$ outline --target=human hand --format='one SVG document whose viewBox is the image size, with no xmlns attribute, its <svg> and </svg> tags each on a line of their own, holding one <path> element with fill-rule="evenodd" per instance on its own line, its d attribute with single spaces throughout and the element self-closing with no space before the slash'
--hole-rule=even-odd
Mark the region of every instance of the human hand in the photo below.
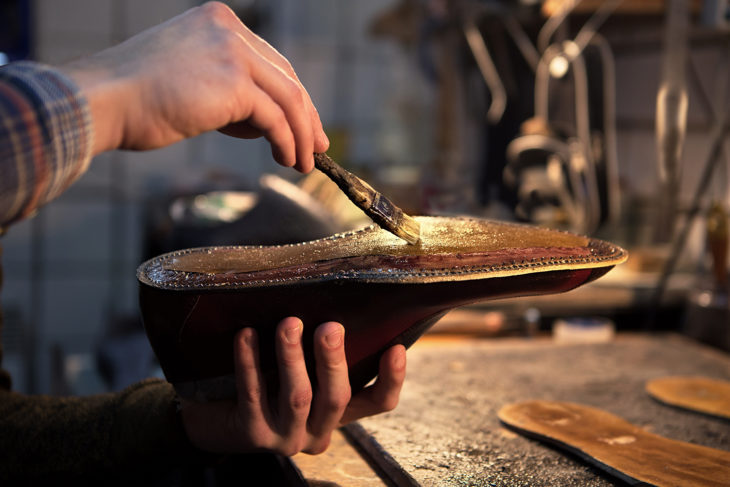
<svg viewBox="0 0 730 487">
<path fill-rule="evenodd" d="M 401 345 L 393 346 L 381 357 L 379 375 L 374 383 L 351 398 L 344 346 L 344 328 L 336 322 L 326 322 L 315 329 L 314 344 L 318 388 L 314 395 L 305 364 L 301 341 L 303 325 L 299 319 L 291 317 L 281 321 L 276 331 L 276 346 L 280 387 L 277 396 L 268 395 L 258 361 L 257 336 L 252 328 L 243 329 L 236 335 L 234 351 L 237 400 L 206 403 L 183 401 L 182 418 L 189 439 L 197 447 L 207 451 L 224 453 L 247 452 L 265 449 L 285 455 L 293 455 L 301 451 L 312 454 L 321 453 L 328 447 L 333 430 L 339 426 L 363 417 L 390 410 L 396 406 L 405 375 L 405 348 Z"/>
<path fill-rule="evenodd" d="M 288 61 L 265 41 L 249 30 L 227 6 L 218 2 L 211 2 L 195 8 L 93 56 L 70 63 L 61 69 L 77 83 L 89 101 L 95 130 L 95 154 L 112 149 L 154 149 L 215 129 L 230 135 L 245 138 L 265 137 L 270 143 L 275 160 L 285 166 L 292 166 L 305 173 L 313 168 L 313 152 L 325 152 L 329 144 L 312 101 Z"/>
</svg>

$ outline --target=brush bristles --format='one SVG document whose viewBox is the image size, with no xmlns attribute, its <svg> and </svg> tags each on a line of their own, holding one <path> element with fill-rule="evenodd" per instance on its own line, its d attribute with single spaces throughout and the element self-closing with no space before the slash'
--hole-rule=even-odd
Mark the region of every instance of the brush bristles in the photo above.
<svg viewBox="0 0 730 487">
<path fill-rule="evenodd" d="M 399 223 L 393 230 L 396 235 L 405 240 L 410 244 L 414 245 L 418 243 L 420 239 L 420 223 L 411 217 L 404 213 L 402 213 Z"/>
</svg>

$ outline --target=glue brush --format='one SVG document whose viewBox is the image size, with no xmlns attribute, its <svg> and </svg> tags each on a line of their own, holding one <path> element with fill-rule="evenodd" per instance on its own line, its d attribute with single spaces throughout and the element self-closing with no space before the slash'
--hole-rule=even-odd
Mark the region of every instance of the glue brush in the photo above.
<svg viewBox="0 0 730 487">
<path fill-rule="evenodd" d="M 420 224 L 368 184 L 356 176 L 344 169 L 324 153 L 314 153 L 315 167 L 328 176 L 348 197 L 355 205 L 361 209 L 379 226 L 411 244 L 415 245 L 420 239 Z"/>
</svg>

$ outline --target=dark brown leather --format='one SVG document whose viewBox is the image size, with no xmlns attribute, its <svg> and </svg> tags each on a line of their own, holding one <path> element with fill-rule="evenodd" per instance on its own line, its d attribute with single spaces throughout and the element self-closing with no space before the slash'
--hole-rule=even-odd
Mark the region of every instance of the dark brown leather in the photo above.
<svg viewBox="0 0 730 487">
<path fill-rule="evenodd" d="M 144 263 L 138 270 L 142 314 L 146 330 L 166 376 L 182 396 L 210 399 L 233 394 L 232 382 L 220 379 L 231 376 L 233 369 L 232 338 L 239 329 L 250 326 L 256 328 L 260 336 L 262 366 L 272 384 L 276 382 L 273 336 L 276 325 L 283 317 L 298 316 L 304 321 L 304 341 L 308 364 L 312 364 L 311 347 L 313 330 L 324 321 L 338 321 L 346 327 L 346 349 L 353 391 L 359 390 L 377 374 L 379 354 L 395 343 L 411 346 L 442 314 L 455 307 L 486 299 L 563 292 L 600 277 L 627 257 L 624 249 L 596 240 L 562 232 L 474 219 L 417 217 L 422 227 L 421 243 L 413 247 L 376 227 L 298 245 L 274 247 L 219 247 L 186 250 L 163 255 Z"/>
</svg>

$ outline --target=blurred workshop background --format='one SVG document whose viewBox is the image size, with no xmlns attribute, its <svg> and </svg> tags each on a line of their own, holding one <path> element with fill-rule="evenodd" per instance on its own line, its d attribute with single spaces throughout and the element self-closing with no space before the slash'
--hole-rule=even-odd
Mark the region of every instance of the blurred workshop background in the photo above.
<svg viewBox="0 0 730 487">
<path fill-rule="evenodd" d="M 616 330 L 678 331 L 730 349 L 727 292 L 728 150 L 725 141 L 730 47 L 726 1 L 473 0 L 229 0 L 229 4 L 243 21 L 289 58 L 314 101 L 332 143 L 330 155 L 414 214 L 465 214 L 545 225 L 597 236 L 627 247 L 631 261 L 592 285 L 567 295 L 489 303 L 452 312 L 433 330 L 488 336 L 546 334 L 586 317 L 600 317 L 599 340 Z M 79 394 L 116 389 L 156 371 L 138 316 L 136 268 L 143 260 L 176 248 L 221 243 L 262 244 L 301 241 L 368 223 L 317 175 L 305 176 L 276 166 L 264 141 L 241 141 L 212 132 L 155 152 L 110 152 L 97 157 L 87 174 L 66 193 L 30 219 L 12 227 L 3 239 L 5 364 L 20 392 Z M 26 58 L 56 65 L 107 47 L 201 3 L 191 0 L 4 0 L 0 5 L 0 63 Z"/>
</svg>

